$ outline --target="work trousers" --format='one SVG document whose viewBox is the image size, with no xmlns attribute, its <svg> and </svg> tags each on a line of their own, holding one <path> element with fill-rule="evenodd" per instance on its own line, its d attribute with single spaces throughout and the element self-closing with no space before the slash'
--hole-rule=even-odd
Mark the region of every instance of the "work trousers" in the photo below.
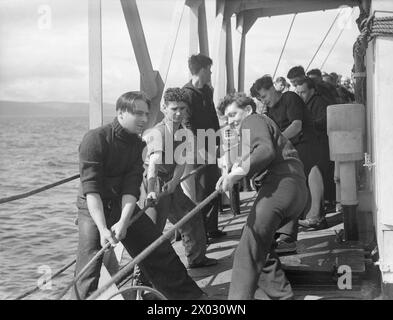
<svg viewBox="0 0 393 320">
<path fill-rule="evenodd" d="M 217 164 L 208 164 L 207 166 L 197 173 L 195 177 L 196 199 L 192 199 L 199 203 L 208 197 L 208 196 L 215 191 L 215 187 L 220 175 L 219 169 Z M 202 215 L 204 219 L 205 228 L 208 233 L 218 231 L 218 222 L 219 200 L 216 196 L 211 202 L 201 209 Z"/>
<path fill-rule="evenodd" d="M 229 296 L 228 299 L 287 299 L 293 295 L 290 285 L 281 267 L 279 259 L 274 252 L 274 236 L 277 229 L 299 216 L 305 209 L 307 202 L 307 189 L 305 179 L 300 177 L 269 174 L 263 180 L 261 186 L 242 233 L 240 241 L 235 253 Z"/>
<path fill-rule="evenodd" d="M 161 196 L 155 207 L 155 212 L 148 208 L 148 212 L 150 216 L 154 215 L 153 220 L 156 224 L 160 233 L 164 230 L 167 219 L 173 224 L 177 223 L 180 220 L 190 211 L 195 208 L 195 204 L 186 196 L 182 188 L 179 184 L 172 194 Z M 185 254 L 187 258 L 188 264 L 195 264 L 205 260 L 206 244 L 207 241 L 203 218 L 202 214 L 199 212 L 190 220 L 181 227 L 179 229 L 182 239 L 183 245 L 185 249 Z M 160 191 L 165 181 L 163 179 L 159 179 L 159 187 Z M 148 185 L 146 179 L 144 182 L 145 187 Z"/>
<path fill-rule="evenodd" d="M 169 241 L 165 241 L 143 260 L 139 263 L 139 267 L 154 287 L 164 294 L 169 299 L 179 300 L 182 299 L 197 299 L 202 295 L 202 291 L 188 275 L 184 266 L 172 247 Z M 96 225 L 90 215 L 87 209 L 79 209 L 78 215 L 79 241 L 75 274 L 79 274 L 82 269 L 93 257 L 101 248 L 100 241 L 100 235 Z M 121 241 L 127 251 L 131 257 L 135 257 L 154 241 L 162 235 L 154 224 L 146 215 L 143 215 L 129 227 L 125 238 Z M 79 294 L 77 295 L 73 287 L 72 299 L 79 298 L 84 299 L 97 289 L 102 259 L 102 257 L 92 264 L 77 283 L 76 288 Z M 109 228 L 120 219 L 121 209 L 120 203 L 114 202 L 104 206 L 105 215 L 108 228 Z M 137 206 L 133 214 L 141 210 Z"/>
</svg>

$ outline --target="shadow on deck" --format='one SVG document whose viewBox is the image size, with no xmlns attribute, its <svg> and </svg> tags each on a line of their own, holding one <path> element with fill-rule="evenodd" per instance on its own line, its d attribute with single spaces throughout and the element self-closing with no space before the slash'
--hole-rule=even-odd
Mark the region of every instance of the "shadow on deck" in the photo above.
<svg viewBox="0 0 393 320">
<path fill-rule="evenodd" d="M 329 228 L 317 231 L 310 231 L 299 229 L 297 253 L 280 257 L 282 264 L 287 276 L 291 283 L 297 300 L 330 299 L 374 299 L 378 293 L 378 282 L 374 274 L 371 278 L 367 270 L 364 246 L 361 242 L 343 242 L 341 237 L 343 228 L 342 217 L 341 213 L 332 213 L 327 215 Z M 229 209 L 219 216 L 219 228 L 227 232 L 226 236 L 209 244 L 206 256 L 220 260 L 217 265 L 205 268 L 189 270 L 189 274 L 208 295 L 213 300 L 223 300 L 227 299 L 231 277 L 234 252 L 240 239 L 241 231 L 250 210 L 254 193 L 250 192 L 241 193 L 241 214 L 234 217 Z M 185 264 L 184 250 L 180 242 L 176 242 L 173 246 Z M 350 279 L 342 277 L 349 269 L 351 273 Z M 343 283 L 346 289 L 339 289 L 338 283 Z"/>
</svg>

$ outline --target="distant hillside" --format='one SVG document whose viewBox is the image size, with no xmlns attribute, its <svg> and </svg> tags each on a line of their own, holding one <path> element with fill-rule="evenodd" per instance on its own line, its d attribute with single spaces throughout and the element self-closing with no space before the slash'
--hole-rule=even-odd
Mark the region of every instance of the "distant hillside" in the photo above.
<svg viewBox="0 0 393 320">
<path fill-rule="evenodd" d="M 50 102 L 40 102 L 36 103 L 28 102 L 6 101 L 0 101 L 0 117 L 3 116 L 53 116 L 57 117 L 72 116 L 88 116 L 88 103 L 79 103 L 57 102 L 58 101 Z M 104 103 L 104 116 L 115 116 L 115 109 L 114 105 Z"/>
</svg>

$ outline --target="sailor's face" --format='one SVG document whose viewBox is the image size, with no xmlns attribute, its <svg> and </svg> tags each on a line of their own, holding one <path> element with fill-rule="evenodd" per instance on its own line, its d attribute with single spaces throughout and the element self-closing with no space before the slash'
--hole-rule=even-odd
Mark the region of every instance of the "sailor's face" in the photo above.
<svg viewBox="0 0 393 320">
<path fill-rule="evenodd" d="M 275 89 L 280 92 L 283 92 L 285 88 L 285 85 L 281 82 L 275 82 L 274 85 Z"/>
<path fill-rule="evenodd" d="M 165 115 L 167 119 L 174 122 L 175 123 L 181 123 L 183 120 L 185 118 L 188 106 L 186 103 L 182 102 L 173 102 L 171 101 L 165 106 L 164 111 Z"/>
<path fill-rule="evenodd" d="M 276 101 L 275 95 L 276 91 L 273 85 L 271 88 L 267 90 L 263 88 L 262 87 L 259 91 L 258 89 L 258 98 L 264 105 L 265 106 L 269 108 L 273 107 Z"/>
<path fill-rule="evenodd" d="M 247 106 L 243 109 L 238 107 L 237 103 L 233 102 L 232 104 L 228 105 L 228 106 L 225 110 L 224 114 L 227 120 L 228 125 L 232 128 L 238 130 L 240 129 L 241 122 L 250 114 L 252 109 L 251 106 Z"/>
<path fill-rule="evenodd" d="M 295 78 L 290 78 L 289 80 L 292 86 L 295 87 L 299 84 L 298 83 L 305 77 L 293 77 Z"/>
<path fill-rule="evenodd" d="M 200 77 L 203 83 L 203 84 L 207 84 L 211 82 L 211 73 L 212 75 L 211 69 L 211 65 L 210 65 L 205 68 L 202 68 L 200 71 Z"/>
<path fill-rule="evenodd" d="M 302 98 L 305 103 L 307 103 L 311 96 L 312 96 L 313 92 L 313 90 L 308 88 L 307 84 L 305 83 L 301 84 L 303 85 L 299 85 L 296 87 L 296 91 L 298 95 Z"/>
<path fill-rule="evenodd" d="M 149 108 L 146 102 L 142 100 L 135 100 L 134 104 L 135 104 L 134 112 L 132 113 L 127 111 L 123 111 L 118 114 L 121 119 L 122 126 L 129 132 L 137 134 L 141 134 L 145 128 L 148 121 L 149 113 Z"/>
</svg>

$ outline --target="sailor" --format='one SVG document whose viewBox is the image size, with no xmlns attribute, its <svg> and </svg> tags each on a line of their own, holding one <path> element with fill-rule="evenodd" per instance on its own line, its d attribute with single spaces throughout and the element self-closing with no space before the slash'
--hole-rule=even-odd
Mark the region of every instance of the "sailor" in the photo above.
<svg viewBox="0 0 393 320">
<path fill-rule="evenodd" d="M 290 91 L 283 93 L 276 91 L 273 85 L 272 78 L 267 75 L 255 81 L 252 92 L 257 93 L 256 97 L 264 102 L 267 106 L 267 115 L 277 124 L 281 131 L 291 142 L 298 152 L 299 157 L 303 164 L 309 187 L 311 198 L 311 204 L 310 211 L 315 212 L 312 216 L 316 216 L 323 207 L 323 179 L 319 167 L 324 161 L 320 146 L 312 122 L 311 116 L 302 99 L 295 93 Z M 296 244 L 298 229 L 297 220 L 290 222 L 278 231 L 277 239 L 278 245 L 276 252 L 281 253 L 288 253 L 296 251 Z M 318 227 L 322 228 L 326 227 L 326 221 L 322 220 Z"/>
<path fill-rule="evenodd" d="M 307 108 L 310 112 L 317 139 L 322 152 L 321 161 L 318 166 L 323 178 L 324 190 L 324 200 L 331 203 L 335 202 L 334 164 L 334 162 L 330 160 L 329 144 L 327 132 L 327 112 L 328 102 L 316 91 L 315 82 L 310 78 L 306 77 L 305 79 L 299 81 L 296 90 L 305 103 Z M 304 220 L 299 220 L 300 225 L 307 228 L 318 228 L 324 224 L 326 225 L 325 212 L 323 209 L 318 211 L 310 212 Z"/>
<path fill-rule="evenodd" d="M 174 224 L 182 218 L 190 211 L 195 208 L 195 204 L 185 194 L 180 184 L 180 180 L 184 172 L 187 159 L 193 165 L 194 155 L 193 149 L 183 145 L 194 140 L 193 133 L 182 124 L 188 108 L 188 96 L 184 89 L 176 88 L 168 88 L 164 95 L 164 102 L 162 110 L 165 116 L 163 120 L 145 133 L 143 138 L 147 144 L 146 168 L 143 185 L 147 195 L 147 201 L 154 202 L 160 192 L 164 192 L 153 207 L 145 211 L 158 227 L 159 231 L 163 231 L 167 220 Z M 206 234 L 202 214 L 197 214 L 180 229 L 189 268 L 204 267 L 217 264 L 217 259 L 206 258 Z M 191 154 L 186 155 L 187 151 Z"/>
<path fill-rule="evenodd" d="M 212 60 L 208 57 L 202 54 L 197 54 L 190 57 L 188 61 L 189 70 L 191 74 L 191 79 L 184 87 L 188 95 L 189 103 L 189 125 L 195 136 L 199 131 L 204 130 L 205 132 L 210 129 L 216 132 L 219 130 L 219 122 L 213 100 L 213 91 L 210 86 L 211 78 L 211 70 Z M 198 203 L 204 199 L 213 192 L 219 176 L 219 170 L 217 162 L 207 164 L 206 168 L 196 175 L 195 180 L 195 191 L 196 193 L 194 201 Z M 217 197 L 202 210 L 204 218 L 208 238 L 218 238 L 224 236 L 226 233 L 218 229 L 218 222 L 219 201 Z M 210 150 L 207 137 L 204 142 L 205 152 L 204 159 L 212 158 L 216 161 L 216 154 L 212 155 L 214 150 Z M 216 146 L 219 146 L 219 139 L 216 139 Z"/>
<path fill-rule="evenodd" d="M 161 235 L 160 231 L 152 221 L 144 214 L 130 226 L 129 223 L 131 216 L 140 210 L 136 203 L 140 194 L 140 188 L 143 176 L 143 165 L 142 152 L 145 145 L 140 136 L 148 120 L 150 106 L 150 102 L 142 92 L 128 92 L 119 97 L 116 104 L 117 115 L 111 123 L 89 131 L 84 136 L 79 148 L 80 184 L 77 202 L 78 214 L 79 241 L 75 274 L 79 274 L 82 269 L 95 255 L 98 251 L 108 243 L 115 246 L 120 240 L 131 256 L 135 257 Z M 186 269 L 173 249 L 169 241 L 165 241 L 139 264 L 142 271 L 155 287 L 169 299 L 196 299 L 202 296 L 203 292 L 188 275 Z M 90 266 L 77 283 L 72 292 L 72 298 L 84 299 L 97 289 L 102 259 L 100 258 Z"/>
<path fill-rule="evenodd" d="M 292 289 L 281 267 L 279 259 L 274 250 L 274 237 L 277 229 L 290 221 L 295 219 L 304 211 L 307 204 L 307 191 L 306 180 L 302 163 L 296 150 L 288 139 L 280 131 L 277 125 L 267 116 L 254 113 L 256 107 L 252 98 L 248 97 L 243 93 L 229 94 L 220 103 L 218 109 L 228 120 L 228 124 L 238 128 L 242 147 L 247 146 L 251 152 L 245 153 L 233 167 L 229 174 L 221 176 L 217 182 L 216 189 L 223 192 L 229 190 L 237 181 L 246 176 L 253 179 L 254 183 L 257 187 L 258 193 L 242 233 L 240 241 L 235 253 L 232 275 L 228 299 L 289 299 L 293 297 Z"/>
<path fill-rule="evenodd" d="M 313 69 L 306 74 L 310 77 L 313 77 L 316 85 L 316 89 L 320 94 L 322 96 L 331 104 L 337 104 L 339 97 L 335 87 L 329 83 L 322 80 L 321 73 L 320 69 Z M 290 69 L 287 74 L 287 78 L 295 89 L 299 81 L 305 79 L 306 75 L 304 68 L 301 66 L 295 66 Z"/>
</svg>

